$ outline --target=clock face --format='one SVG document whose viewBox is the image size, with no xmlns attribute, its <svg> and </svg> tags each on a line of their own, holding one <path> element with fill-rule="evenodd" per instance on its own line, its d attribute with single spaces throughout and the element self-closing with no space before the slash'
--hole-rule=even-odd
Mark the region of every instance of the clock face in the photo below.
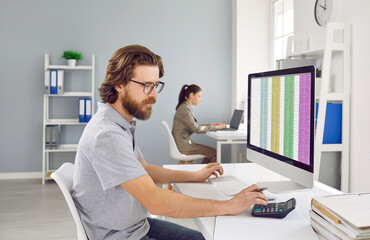
<svg viewBox="0 0 370 240">
<path fill-rule="evenodd" d="M 314 11 L 315 17 L 316 22 L 321 26 L 322 26 L 326 25 L 329 21 L 333 20 L 334 14 L 335 4 L 335 0 L 316 0 L 315 7 Z"/>
</svg>

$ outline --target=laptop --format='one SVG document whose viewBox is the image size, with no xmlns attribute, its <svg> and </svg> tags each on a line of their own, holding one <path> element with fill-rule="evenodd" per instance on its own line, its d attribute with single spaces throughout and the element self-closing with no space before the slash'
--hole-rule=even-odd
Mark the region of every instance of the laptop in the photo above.
<svg viewBox="0 0 370 240">
<path fill-rule="evenodd" d="M 225 129 L 221 129 L 217 131 L 237 131 L 241 122 L 242 117 L 244 112 L 244 110 L 240 110 L 236 109 L 233 114 L 232 119 L 231 117 L 230 127 Z"/>
</svg>

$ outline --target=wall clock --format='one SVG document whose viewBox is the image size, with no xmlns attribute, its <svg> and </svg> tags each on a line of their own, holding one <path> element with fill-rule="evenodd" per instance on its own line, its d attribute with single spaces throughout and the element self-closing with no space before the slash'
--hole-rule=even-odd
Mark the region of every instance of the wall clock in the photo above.
<svg viewBox="0 0 370 240">
<path fill-rule="evenodd" d="M 324 26 L 329 22 L 335 20 L 337 14 L 338 8 L 338 0 L 316 0 L 314 11 L 315 20 L 319 26 Z"/>
</svg>

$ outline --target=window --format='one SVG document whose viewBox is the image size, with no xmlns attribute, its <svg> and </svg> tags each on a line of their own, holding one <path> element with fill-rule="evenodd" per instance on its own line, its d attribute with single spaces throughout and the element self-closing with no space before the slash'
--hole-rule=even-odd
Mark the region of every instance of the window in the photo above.
<svg viewBox="0 0 370 240">
<path fill-rule="evenodd" d="M 289 36 L 294 36 L 294 17 L 293 0 L 272 0 L 273 14 L 273 50 L 273 60 L 275 66 L 276 60 L 287 58 L 286 57 L 287 41 Z"/>
</svg>

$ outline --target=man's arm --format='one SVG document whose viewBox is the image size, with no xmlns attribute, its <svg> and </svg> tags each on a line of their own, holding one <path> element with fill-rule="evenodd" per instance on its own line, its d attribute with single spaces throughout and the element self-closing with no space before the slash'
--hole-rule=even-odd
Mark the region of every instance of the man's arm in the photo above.
<svg viewBox="0 0 370 240">
<path fill-rule="evenodd" d="M 202 182 L 209 178 L 212 175 L 218 176 L 223 174 L 223 170 L 222 166 L 218 163 L 212 163 L 207 165 L 202 169 L 198 171 L 193 172 L 187 171 L 179 171 L 167 169 L 157 166 L 149 164 L 142 158 L 140 162 L 149 175 L 153 180 L 157 184 L 164 184 L 178 182 Z"/>
<path fill-rule="evenodd" d="M 120 185 L 123 188 L 140 202 L 151 214 L 158 215 L 162 215 L 179 218 L 187 218 L 222 215 L 236 215 L 249 208 L 253 204 L 267 204 L 267 201 L 264 195 L 260 192 L 252 192 L 259 187 L 257 185 L 253 185 L 242 191 L 231 200 L 223 201 L 200 199 L 193 198 L 185 195 L 157 187 L 149 175 L 145 175 L 124 183 Z"/>
</svg>

